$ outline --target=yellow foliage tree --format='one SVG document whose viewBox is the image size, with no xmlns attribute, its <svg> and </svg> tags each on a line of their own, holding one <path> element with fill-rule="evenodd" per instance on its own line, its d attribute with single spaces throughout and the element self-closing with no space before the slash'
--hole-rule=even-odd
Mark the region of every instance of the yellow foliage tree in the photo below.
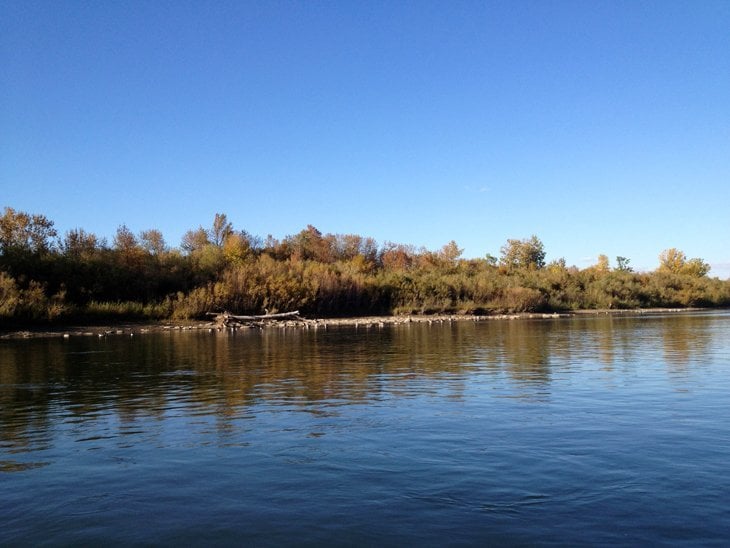
<svg viewBox="0 0 730 548">
<path fill-rule="evenodd" d="M 661 252 L 659 256 L 660 264 L 658 270 L 662 272 L 680 273 L 686 262 L 686 257 L 685 253 L 675 248 L 670 248 Z"/>
</svg>

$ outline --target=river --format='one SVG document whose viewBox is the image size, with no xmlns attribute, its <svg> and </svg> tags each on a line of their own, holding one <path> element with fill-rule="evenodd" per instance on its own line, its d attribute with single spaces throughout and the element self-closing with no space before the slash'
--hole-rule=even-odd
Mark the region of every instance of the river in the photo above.
<svg viewBox="0 0 730 548">
<path fill-rule="evenodd" d="M 53 338 L 0 341 L 0 545 L 161 545 L 434 546 L 468 544 L 516 546 L 569 545 L 727 545 L 730 530 L 730 311 L 715 312 L 406 325 L 360 328 L 250 330 L 234 333 L 162 332 L 131 336 Z"/>
</svg>

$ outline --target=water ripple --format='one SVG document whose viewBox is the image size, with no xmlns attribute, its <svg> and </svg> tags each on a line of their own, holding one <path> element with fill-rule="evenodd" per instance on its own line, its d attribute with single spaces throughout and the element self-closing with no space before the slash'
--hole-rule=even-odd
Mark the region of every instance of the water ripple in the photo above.
<svg viewBox="0 0 730 548">
<path fill-rule="evenodd" d="M 34 545 L 51 539 L 58 544 L 196 544 L 343 544 L 402 545 L 467 544 L 652 545 L 678 542 L 722 545 L 730 528 L 727 463 L 730 459 L 730 375 L 730 313 L 643 318 L 613 317 L 552 321 L 463 323 L 440 327 L 417 325 L 388 329 L 274 333 L 255 331 L 230 337 L 199 334 L 153 335 L 133 340 L 7 341 L 0 342 L 0 469 L 2 485 L 0 545 Z"/>
</svg>

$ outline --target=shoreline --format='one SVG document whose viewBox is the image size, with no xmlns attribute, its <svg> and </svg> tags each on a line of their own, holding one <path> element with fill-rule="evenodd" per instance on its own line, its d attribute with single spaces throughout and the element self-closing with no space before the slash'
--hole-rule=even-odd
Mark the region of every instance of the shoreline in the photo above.
<svg viewBox="0 0 730 548">
<path fill-rule="evenodd" d="M 686 313 L 702 311 L 723 310 L 711 308 L 653 308 L 649 309 L 612 309 L 578 310 L 565 312 L 545 313 L 528 312 L 505 314 L 483 315 L 448 314 L 382 316 L 331 318 L 306 318 L 277 321 L 263 321 L 254 325 L 222 326 L 212 322 L 191 321 L 173 322 L 165 320 L 158 322 L 110 322 L 100 325 L 66 325 L 54 327 L 45 326 L 31 327 L 24 329 L 10 329 L 0 331 L 0 340 L 9 339 L 52 338 L 126 336 L 144 335 L 150 333 L 186 331 L 233 332 L 241 330 L 295 328 L 300 329 L 325 329 L 346 326 L 360 328 L 384 327 L 388 325 L 427 324 L 439 324 L 470 321 L 475 322 L 503 320 L 558 319 L 594 316 L 632 316 Z"/>
</svg>

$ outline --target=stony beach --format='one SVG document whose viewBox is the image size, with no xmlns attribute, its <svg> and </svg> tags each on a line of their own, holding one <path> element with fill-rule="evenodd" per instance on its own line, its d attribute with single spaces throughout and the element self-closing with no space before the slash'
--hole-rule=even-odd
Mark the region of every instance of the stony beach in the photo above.
<svg viewBox="0 0 730 548">
<path fill-rule="evenodd" d="M 163 322 L 157 323 L 134 323 L 130 322 L 104 325 L 81 325 L 43 326 L 26 329 L 10 329 L 0 332 L 0 339 L 11 339 L 57 337 L 63 338 L 80 337 L 142 336 L 149 333 L 198 331 L 214 333 L 234 333 L 241 330 L 258 329 L 303 329 L 326 330 L 331 328 L 348 327 L 367 329 L 382 328 L 387 326 L 417 324 L 440 325 L 458 322 L 470 322 L 560 319 L 581 316 L 611 315 L 615 316 L 672 313 L 684 313 L 702 310 L 697 308 L 663 308 L 658 309 L 602 310 L 584 310 L 555 313 L 523 313 L 480 315 L 450 314 L 382 316 L 342 318 L 302 318 L 281 320 L 264 320 L 241 323 L 233 322 L 226 325 L 210 321 Z"/>
</svg>

